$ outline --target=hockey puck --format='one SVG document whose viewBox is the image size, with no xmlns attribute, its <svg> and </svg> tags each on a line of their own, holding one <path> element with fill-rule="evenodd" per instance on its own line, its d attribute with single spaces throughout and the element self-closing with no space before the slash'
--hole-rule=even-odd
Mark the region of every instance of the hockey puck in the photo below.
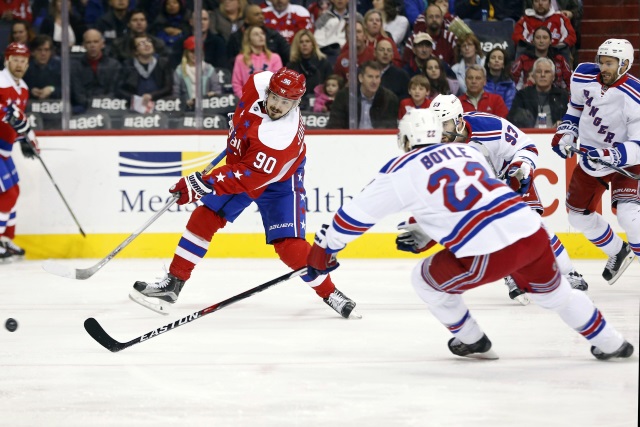
<svg viewBox="0 0 640 427">
<path fill-rule="evenodd" d="M 18 327 L 18 323 L 15 319 L 11 318 L 10 318 L 6 320 L 5 325 L 6 329 L 10 332 L 12 332 L 16 331 Z"/>
</svg>

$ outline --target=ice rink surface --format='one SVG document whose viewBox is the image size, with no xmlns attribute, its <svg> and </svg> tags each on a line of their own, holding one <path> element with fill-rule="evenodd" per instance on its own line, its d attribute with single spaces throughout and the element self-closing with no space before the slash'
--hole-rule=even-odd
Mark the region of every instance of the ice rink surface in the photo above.
<svg viewBox="0 0 640 427">
<path fill-rule="evenodd" d="M 109 353 L 83 330 L 84 319 L 94 316 L 115 339 L 124 342 L 288 272 L 278 260 L 205 259 L 198 267 L 169 316 L 160 316 L 127 299 L 133 281 L 160 277 L 164 260 L 114 260 L 91 278 L 83 282 L 54 276 L 42 271 L 40 262 L 26 261 L 0 266 L 0 319 L 16 318 L 20 326 L 15 333 L 0 328 L 0 426 L 163 426 L 196 425 L 231 427 L 350 426 L 500 427 L 505 426 L 596 426 L 617 427 L 638 425 L 640 265 L 636 260 L 617 283 L 610 287 L 600 276 L 605 260 L 574 262 L 590 284 L 589 294 L 607 318 L 637 349 L 631 359 L 602 362 L 592 358 L 587 341 L 569 328 L 554 314 L 533 305 L 521 307 L 508 298 L 505 285 L 497 282 L 464 294 L 472 313 L 492 341 L 500 360 L 484 361 L 454 357 L 446 346 L 450 333 L 433 318 L 408 282 L 415 260 L 343 260 L 333 279 L 339 289 L 356 301 L 363 320 L 342 320 L 298 279 L 292 279 L 245 300 L 118 353 Z M 60 260 L 73 268 L 88 268 L 98 260 Z"/>
</svg>

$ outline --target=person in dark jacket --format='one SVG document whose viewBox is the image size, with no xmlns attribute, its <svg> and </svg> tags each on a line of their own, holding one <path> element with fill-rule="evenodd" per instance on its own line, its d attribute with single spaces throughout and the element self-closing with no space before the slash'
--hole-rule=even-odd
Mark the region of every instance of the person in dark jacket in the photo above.
<svg viewBox="0 0 640 427">
<path fill-rule="evenodd" d="M 53 40 L 57 55 L 60 54 L 61 43 L 62 39 L 61 22 L 61 14 L 62 0 L 55 0 L 50 3 L 49 8 L 49 15 L 43 19 L 39 30 L 39 34 L 45 34 L 50 36 Z M 69 32 L 69 45 L 80 45 L 82 36 L 86 28 L 86 26 L 81 17 L 75 13 L 71 6 L 71 2 L 69 0 L 69 10 L 70 12 L 68 17 L 70 26 L 72 31 Z"/>
<path fill-rule="evenodd" d="M 70 90 L 72 109 L 74 114 L 84 113 L 89 107 L 90 100 L 94 97 L 113 97 L 121 68 L 121 64 L 116 60 L 104 54 L 103 50 L 105 45 L 104 38 L 100 32 L 94 29 L 88 29 L 83 36 L 83 45 L 87 53 L 80 58 L 71 61 L 70 69 L 71 69 Z"/>
<path fill-rule="evenodd" d="M 129 0 L 109 0 L 109 7 L 107 11 L 99 17 L 95 24 L 94 28 L 101 32 L 105 39 L 106 44 L 110 46 L 115 39 L 123 36 L 127 29 L 127 23 L 126 21 L 129 4 Z"/>
<path fill-rule="evenodd" d="M 382 68 L 381 85 L 391 91 L 397 96 L 399 100 L 402 100 L 409 97 L 407 90 L 410 78 L 408 73 L 404 69 L 397 67 L 392 63 L 393 57 L 393 47 L 389 40 L 383 39 L 377 42 L 374 53 L 376 62 L 380 64 Z"/>
<path fill-rule="evenodd" d="M 382 68 L 376 61 L 367 61 L 361 65 L 358 71 L 359 84 L 357 89 L 358 129 L 392 129 L 397 127 L 397 121 L 399 102 L 395 94 L 380 85 Z M 327 125 L 327 129 L 349 129 L 349 87 L 344 87 L 337 95 L 331 107 L 329 120 Z"/>
<path fill-rule="evenodd" d="M 31 53 L 30 64 L 23 78 L 29 89 L 31 99 L 41 100 L 50 99 L 61 99 L 61 62 L 59 57 L 55 55 L 53 41 L 50 36 L 41 34 L 34 38 L 30 46 Z"/>
<path fill-rule="evenodd" d="M 168 54 L 164 41 L 148 33 L 148 22 L 144 10 L 140 9 L 134 9 L 128 13 L 126 20 L 127 22 L 127 32 L 122 36 L 114 40 L 110 49 L 110 55 L 119 61 L 122 62 L 133 57 L 132 42 L 133 37 L 145 35 L 151 39 L 153 44 L 155 53 L 160 56 L 166 57 Z"/>
<path fill-rule="evenodd" d="M 512 103 L 516 93 L 516 89 L 515 84 L 511 77 L 510 69 L 511 69 L 509 58 L 507 53 L 502 47 L 497 47 L 492 49 L 486 57 L 484 66 L 486 71 L 487 79 L 484 89 L 485 92 L 497 94 L 502 97 L 507 107 L 511 108 Z"/>
<path fill-rule="evenodd" d="M 517 92 L 507 119 L 519 127 L 528 128 L 550 128 L 555 129 L 566 112 L 569 99 L 569 95 L 566 90 L 553 85 L 555 73 L 553 61 L 547 58 L 539 58 L 534 64 L 532 73 L 536 84 Z"/>
<path fill-rule="evenodd" d="M 201 10 L 201 24 L 204 54 L 204 61 L 212 65 L 217 68 L 227 68 L 228 66 L 226 45 L 223 37 L 218 34 L 214 34 L 209 28 L 209 13 L 205 10 Z M 185 33 L 182 38 L 175 42 L 173 46 L 170 58 L 170 66 L 174 69 L 181 64 L 184 48 L 184 43 L 187 39 L 195 34 L 194 29 L 195 28 L 194 15 L 192 14 L 189 20 L 191 29 Z"/>
<path fill-rule="evenodd" d="M 290 45 L 282 35 L 277 31 L 267 27 L 264 24 L 264 15 L 260 6 L 253 4 L 249 4 L 245 10 L 244 17 L 244 23 L 241 29 L 230 35 L 227 47 L 227 57 L 228 63 L 226 67 L 232 70 L 236 55 L 241 52 L 242 41 L 244 30 L 252 26 L 260 26 L 264 30 L 266 37 L 266 44 L 270 51 L 279 55 L 283 63 L 289 62 L 290 56 Z"/>
</svg>

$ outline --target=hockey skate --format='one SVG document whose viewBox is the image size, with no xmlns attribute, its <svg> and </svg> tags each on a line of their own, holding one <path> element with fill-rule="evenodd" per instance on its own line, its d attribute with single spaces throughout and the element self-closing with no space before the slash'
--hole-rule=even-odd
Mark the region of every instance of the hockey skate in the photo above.
<svg viewBox="0 0 640 427">
<path fill-rule="evenodd" d="M 485 333 L 480 340 L 472 344 L 464 344 L 456 337 L 449 340 L 448 345 L 449 348 L 452 353 L 458 356 L 482 359 L 494 360 L 499 358 L 497 354 L 492 349 L 491 351 L 492 344 Z"/>
<path fill-rule="evenodd" d="M 163 279 L 151 283 L 139 281 L 135 282 L 133 289 L 129 295 L 130 299 L 139 304 L 156 312 L 164 315 L 168 315 L 170 310 L 171 305 L 177 301 L 180 292 L 185 283 L 185 281 L 179 279 L 168 272 Z"/>
<path fill-rule="evenodd" d="M 530 302 L 530 300 L 526 293 L 520 289 L 519 289 L 517 285 L 511 276 L 507 276 L 504 280 L 505 280 L 505 285 L 507 285 L 509 292 L 509 296 L 511 299 L 516 301 L 522 305 L 528 305 Z"/>
<path fill-rule="evenodd" d="M 576 289 L 582 291 L 588 291 L 588 284 L 584 279 L 582 275 L 575 270 L 572 270 L 569 274 L 565 276 L 573 289 Z"/>
<path fill-rule="evenodd" d="M 602 275 L 605 280 L 607 280 L 609 285 L 614 284 L 622 273 L 625 271 L 635 258 L 635 256 L 627 242 L 623 242 L 623 246 L 617 255 L 611 256 L 608 260 Z"/>
<path fill-rule="evenodd" d="M 3 235 L 0 239 L 0 246 L 4 247 L 5 250 L 12 256 L 18 259 L 24 258 L 26 251 L 14 243 L 13 240 Z"/>
<path fill-rule="evenodd" d="M 350 299 L 336 288 L 328 297 L 323 299 L 324 302 L 336 311 L 340 315 L 345 318 L 357 319 L 361 319 L 363 317 L 359 314 L 355 310 L 356 303 Z"/>
<path fill-rule="evenodd" d="M 606 360 L 612 358 L 628 358 L 633 354 L 634 348 L 629 342 L 625 341 L 618 350 L 612 353 L 604 353 L 598 348 L 594 346 L 591 347 L 591 352 L 593 356 L 600 360 Z"/>
<path fill-rule="evenodd" d="M 0 243 L 0 264 L 5 263 L 10 263 L 13 261 L 13 257 L 11 253 Z"/>
</svg>

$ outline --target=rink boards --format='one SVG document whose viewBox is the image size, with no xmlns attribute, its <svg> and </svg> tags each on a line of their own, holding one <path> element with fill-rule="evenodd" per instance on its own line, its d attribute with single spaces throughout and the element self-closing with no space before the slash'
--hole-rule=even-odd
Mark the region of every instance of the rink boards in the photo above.
<svg viewBox="0 0 640 427">
<path fill-rule="evenodd" d="M 17 242 L 26 248 L 31 259 L 56 258 L 102 258 L 143 225 L 164 206 L 169 197 L 168 189 L 182 176 L 205 167 L 226 145 L 226 136 L 222 134 L 192 135 L 43 136 L 39 138 L 43 159 L 87 235 L 84 239 L 38 160 L 25 160 L 16 146 L 13 153 L 20 177 L 21 196 L 18 205 Z M 307 240 L 324 223 L 328 223 L 338 208 L 361 190 L 387 161 L 400 154 L 394 133 L 361 133 L 348 135 L 324 132 L 307 135 L 307 158 L 305 182 L 307 193 Z M 575 165 L 575 160 L 563 161 L 550 148 L 551 133 L 531 133 L 541 154 L 535 181 L 545 207 L 544 223 L 557 233 L 573 258 L 602 258 L 603 254 L 569 226 L 564 205 L 568 173 Z M 275 257 L 273 247 L 266 245 L 260 217 L 253 204 L 239 218 L 216 235 L 207 257 Z M 174 206 L 154 223 L 118 256 L 123 257 L 170 257 L 194 207 Z M 341 253 L 343 257 L 366 258 L 411 257 L 395 250 L 396 225 L 408 215 L 401 214 L 385 219 Z M 617 233 L 622 233 L 609 206 L 609 193 L 604 198 L 603 213 Z"/>
</svg>

